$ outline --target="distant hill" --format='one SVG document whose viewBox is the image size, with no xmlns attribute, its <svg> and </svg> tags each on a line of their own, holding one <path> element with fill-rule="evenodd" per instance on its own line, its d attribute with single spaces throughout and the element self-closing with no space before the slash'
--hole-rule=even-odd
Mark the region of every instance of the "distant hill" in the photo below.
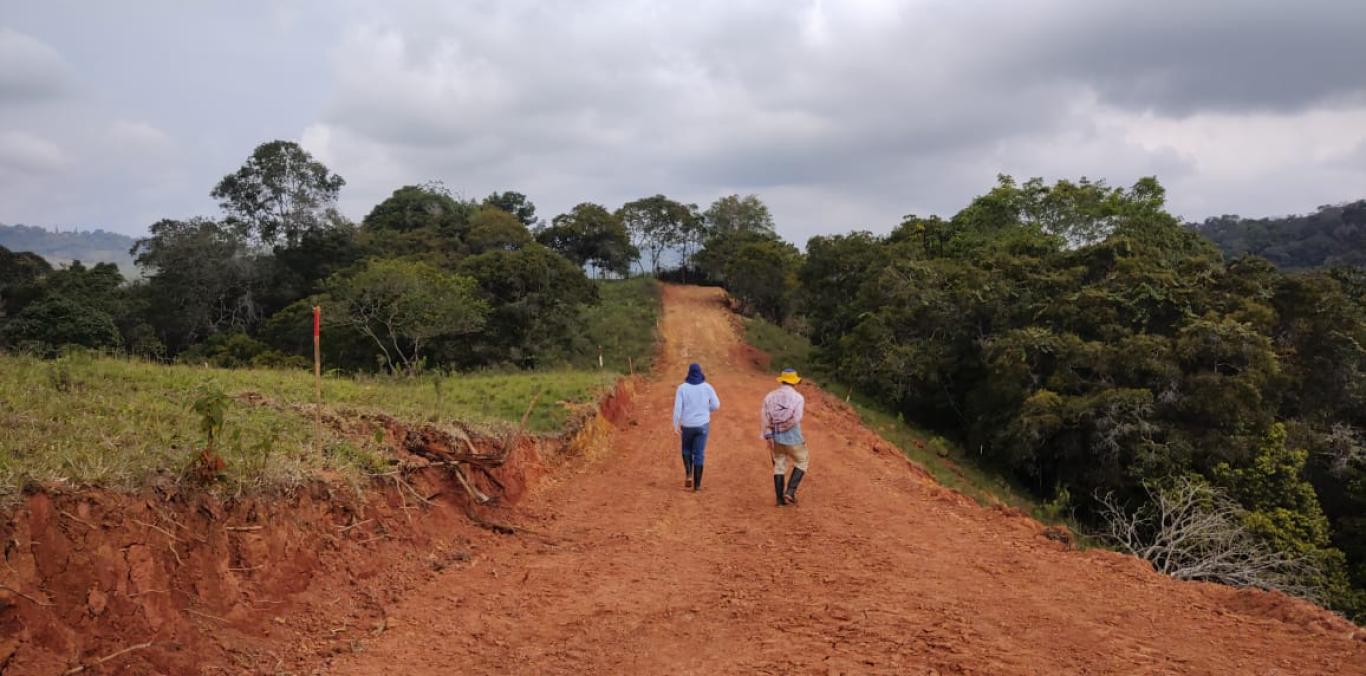
<svg viewBox="0 0 1366 676">
<path fill-rule="evenodd" d="M 139 273 L 129 252 L 135 240 L 127 236 L 102 230 L 57 232 L 34 226 L 0 224 L 0 245 L 14 252 L 31 252 L 36 253 L 55 265 L 67 264 L 74 260 L 89 264 L 108 262 L 116 264 L 125 277 L 134 278 Z"/>
<path fill-rule="evenodd" d="M 1314 213 L 1271 218 L 1251 219 L 1230 215 L 1210 218 L 1192 226 L 1215 243 L 1229 258 L 1252 253 L 1266 258 L 1282 269 L 1295 270 L 1335 265 L 1366 266 L 1366 199 L 1345 204 L 1319 207 Z"/>
</svg>

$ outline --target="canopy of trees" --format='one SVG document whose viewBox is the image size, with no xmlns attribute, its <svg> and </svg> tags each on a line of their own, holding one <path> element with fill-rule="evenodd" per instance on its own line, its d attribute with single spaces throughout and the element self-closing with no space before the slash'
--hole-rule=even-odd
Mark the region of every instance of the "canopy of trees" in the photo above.
<svg viewBox="0 0 1366 676">
<path fill-rule="evenodd" d="M 483 206 L 498 209 L 512 215 L 527 228 L 535 228 L 538 224 L 535 205 L 522 193 L 511 191 L 490 194 L 483 202 Z"/>
<path fill-rule="evenodd" d="M 621 219 L 630 235 L 633 243 L 643 255 L 642 264 L 647 257 L 652 272 L 658 273 L 666 252 L 676 249 L 680 249 L 686 263 L 690 252 L 701 238 L 703 222 L 695 205 L 684 205 L 660 194 L 626 203 L 617 212 L 617 217 Z"/>
<path fill-rule="evenodd" d="M 389 370 L 417 370 L 426 356 L 424 349 L 433 339 L 465 335 L 483 327 L 489 306 L 475 295 L 475 279 L 442 272 L 425 263 L 395 259 L 375 259 L 351 274 L 337 274 L 327 285 L 333 321 L 346 324 L 371 339 Z"/>
<path fill-rule="evenodd" d="M 588 265 L 600 273 L 628 274 L 631 263 L 639 257 L 639 250 L 630 242 L 630 237 L 621 219 L 600 205 L 592 203 L 580 203 L 569 212 L 555 217 L 551 226 L 538 232 L 536 236 L 537 240 L 580 266 Z"/>
<path fill-rule="evenodd" d="M 1161 187 L 1149 178 L 1126 190 L 1089 182 L 1021 185 L 1003 177 L 999 185 L 948 220 L 910 216 L 886 238 L 864 233 L 812 238 L 797 274 L 799 306 L 824 362 L 850 384 L 881 399 L 909 418 L 960 437 L 965 445 L 1048 500 L 1065 500 L 1083 521 L 1096 516 L 1106 495 L 1138 506 L 1151 489 L 1185 476 L 1237 499 L 1249 530 L 1276 550 L 1301 553 L 1316 565 L 1298 582 L 1341 610 L 1361 613 L 1366 576 L 1362 502 L 1366 494 L 1366 298 L 1350 270 L 1286 277 L 1261 258 L 1224 261 L 1218 250 L 1163 210 Z"/>
<path fill-rule="evenodd" d="M 223 216 L 159 220 L 130 250 L 144 278 L 128 283 L 112 265 L 52 267 L 39 256 L 0 249 L 0 346 L 49 353 L 70 345 L 233 366 L 294 364 L 311 353 L 311 306 L 321 304 L 329 326 L 324 352 L 330 368 L 411 371 L 426 367 L 471 368 L 502 364 L 532 366 L 557 363 L 587 340 L 579 318 L 598 298 L 583 265 L 623 275 L 636 256 L 618 219 L 604 209 L 575 211 L 558 220 L 576 224 L 561 253 L 538 244 L 529 226 L 537 223 L 534 206 L 523 194 L 506 190 L 478 203 L 456 198 L 440 183 L 402 186 L 374 208 L 358 226 L 332 208 L 345 182 L 293 142 L 275 141 L 258 146 L 240 169 L 224 177 L 211 191 L 223 210 Z"/>
<path fill-rule="evenodd" d="M 1273 574 L 1224 580 L 1268 581 L 1360 617 L 1366 607 L 1366 355 L 1366 273 L 1349 267 L 1289 277 L 1260 257 L 1226 261 L 1214 245 L 1164 211 L 1164 189 L 1151 177 L 1122 188 L 1091 180 L 1019 183 L 1003 175 L 996 186 L 949 219 L 911 215 L 885 237 L 863 232 L 811 238 L 803 255 L 764 226 L 768 220 L 731 218 L 741 200 L 725 197 L 707 211 L 706 243 L 695 259 L 699 273 L 725 285 L 739 308 L 808 334 L 824 370 L 910 419 L 957 438 L 983 462 L 1099 530 L 1114 513 L 1152 514 L 1152 496 L 1207 495 L 1231 502 L 1213 521 L 1236 515 L 1239 536 L 1256 539 L 1237 551 L 1265 554 L 1261 560 L 1288 563 Z M 1162 534 L 1134 533 L 1138 543 Z"/>
<path fill-rule="evenodd" d="M 1206 219 L 1203 223 L 1194 226 L 1199 232 L 1214 241 L 1227 256 L 1235 257 L 1250 253 L 1266 258 L 1281 269 L 1292 270 L 1332 266 L 1347 266 L 1366 267 L 1366 199 L 1345 204 L 1319 207 L 1313 214 L 1272 218 L 1248 219 L 1230 215 Z"/>
<path fill-rule="evenodd" d="M 766 205 L 755 194 L 742 197 L 738 195 L 729 195 L 716 200 L 703 214 L 708 234 L 715 235 L 738 232 L 774 233 L 774 221 Z"/>
</svg>

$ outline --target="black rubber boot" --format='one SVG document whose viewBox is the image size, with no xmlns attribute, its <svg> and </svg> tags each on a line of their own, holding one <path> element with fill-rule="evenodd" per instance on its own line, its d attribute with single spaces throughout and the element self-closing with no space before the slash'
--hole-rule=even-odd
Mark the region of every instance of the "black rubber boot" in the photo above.
<svg viewBox="0 0 1366 676">
<path fill-rule="evenodd" d="M 683 458 L 685 470 L 685 488 L 691 488 L 693 485 L 693 465 L 690 458 L 686 455 Z"/>
<path fill-rule="evenodd" d="M 704 466 L 705 465 L 698 464 L 693 466 L 693 490 L 696 491 L 700 490 Z"/>
<path fill-rule="evenodd" d="M 786 503 L 784 499 L 784 475 L 780 474 L 774 474 L 774 483 L 776 502 L 776 506 L 784 506 Z"/>
<path fill-rule="evenodd" d="M 785 498 L 788 503 L 797 504 L 796 492 L 801 481 L 805 474 L 804 471 L 798 468 L 794 468 L 787 486 Z"/>
</svg>

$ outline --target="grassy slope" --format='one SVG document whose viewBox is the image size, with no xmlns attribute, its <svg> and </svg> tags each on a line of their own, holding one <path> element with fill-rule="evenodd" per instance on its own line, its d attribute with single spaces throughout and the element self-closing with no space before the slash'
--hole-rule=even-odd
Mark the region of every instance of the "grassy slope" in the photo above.
<svg viewBox="0 0 1366 676">
<path fill-rule="evenodd" d="M 902 449 L 906 455 L 929 471 L 940 483 L 972 497 L 983 504 L 1004 503 L 1045 521 L 1058 522 L 1059 516 L 1014 487 L 1002 476 L 975 465 L 965 452 L 947 440 L 907 424 L 898 416 L 839 382 L 837 376 L 824 373 L 815 366 L 810 343 L 803 337 L 791 333 L 764 320 L 746 318 L 746 341 L 770 355 L 772 369 L 795 368 L 821 385 L 829 392 L 846 396 L 865 424 Z"/>
<path fill-rule="evenodd" d="M 254 391 L 283 404 L 307 404 L 314 400 L 312 373 L 302 370 L 216 369 L 182 365 L 164 366 L 145 362 L 75 354 L 53 361 L 0 353 L 0 504 L 13 497 L 28 483 L 60 483 L 134 490 L 160 472 L 179 478 L 205 444 L 200 417 L 190 407 L 207 391 L 217 390 L 230 395 Z M 527 425 L 534 432 L 552 432 L 561 428 L 577 408 L 593 403 L 628 369 L 628 355 L 638 370 L 648 369 L 655 347 L 655 325 L 659 311 L 659 287 L 652 279 L 602 283 L 602 303 L 584 312 L 585 331 L 604 348 L 605 368 L 597 369 L 597 349 L 580 350 L 571 363 L 581 368 L 531 372 L 487 372 L 397 379 L 373 376 L 324 378 L 324 399 L 327 406 L 381 412 L 412 422 L 456 420 L 485 427 L 512 424 L 520 419 L 536 392 L 542 392 Z M 225 462 L 226 488 L 236 490 L 286 487 L 323 472 L 354 480 L 382 465 L 382 450 L 372 442 L 326 433 L 321 455 L 313 450 L 313 424 L 308 415 L 232 401 L 228 407 L 219 453 Z"/>
<path fill-rule="evenodd" d="M 585 309 L 582 315 L 586 339 L 569 361 L 575 368 L 592 369 L 598 368 L 598 346 L 602 347 L 604 369 L 627 373 L 634 366 L 635 372 L 646 372 L 650 368 L 657 342 L 656 327 L 660 306 L 660 286 L 654 279 L 641 277 L 625 280 L 605 280 L 597 282 L 600 295 L 600 303 Z"/>
<path fill-rule="evenodd" d="M 178 476 L 205 443 L 198 415 L 189 407 L 209 389 L 232 395 L 254 391 L 286 404 L 312 402 L 315 388 L 307 371 L 214 369 L 88 356 L 70 356 L 54 361 L 0 354 L 0 502 L 29 482 L 57 482 L 132 490 L 163 469 Z M 490 426 L 518 421 L 537 390 L 543 392 L 528 424 L 533 431 L 554 431 L 570 416 L 574 407 L 591 403 L 614 383 L 616 374 L 598 371 L 558 371 L 554 372 L 461 375 L 397 380 L 373 378 L 324 378 L 324 398 L 327 406 L 382 412 L 413 422 L 453 419 Z M 283 487 L 324 470 L 355 478 L 383 462 L 377 446 L 328 433 L 321 456 L 312 450 L 312 420 L 306 415 L 233 401 L 228 405 L 219 452 L 226 464 L 227 483 L 233 488 Z"/>
</svg>

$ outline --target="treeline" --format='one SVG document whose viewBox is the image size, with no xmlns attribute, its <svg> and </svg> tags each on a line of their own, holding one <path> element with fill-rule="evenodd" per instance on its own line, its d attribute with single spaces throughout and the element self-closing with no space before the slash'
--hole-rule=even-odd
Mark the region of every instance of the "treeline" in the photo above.
<svg viewBox="0 0 1366 676">
<path fill-rule="evenodd" d="M 1230 258 L 1250 253 L 1265 258 L 1281 269 L 1292 270 L 1337 266 L 1366 267 L 1366 199 L 1346 204 L 1321 206 L 1312 214 L 1272 218 L 1250 219 L 1232 215 L 1209 218 L 1194 227 L 1211 240 Z"/>
<path fill-rule="evenodd" d="M 92 231 L 50 231 L 43 228 L 21 224 L 13 225 L 0 224 L 0 247 L 13 252 L 29 252 L 38 254 L 49 261 L 64 264 L 79 260 L 87 264 L 104 262 L 115 264 L 124 275 L 136 276 L 136 266 L 129 252 L 133 239 L 126 236 L 97 229 Z"/>
<path fill-rule="evenodd" d="M 627 322 L 631 308 L 598 309 L 601 287 L 589 277 L 622 277 L 688 261 L 710 233 L 755 210 L 771 232 L 771 219 L 756 198 L 724 197 L 706 211 L 655 194 L 612 209 L 585 202 L 545 223 L 524 194 L 501 191 L 478 201 L 457 197 L 438 183 L 401 186 L 355 224 L 334 208 L 345 181 L 294 143 L 277 141 L 260 145 L 239 169 L 225 176 L 210 192 L 222 209 L 221 216 L 158 220 L 130 249 L 142 278 L 129 281 L 111 264 L 53 266 L 35 254 L 0 249 L 0 347 L 49 355 L 73 345 L 166 360 L 180 360 L 228 367 L 302 365 L 311 354 L 311 307 L 322 304 L 327 325 L 323 356 L 329 369 L 410 372 L 426 368 L 457 370 L 494 366 L 535 367 L 585 362 L 606 344 L 624 344 L 613 332 L 613 322 Z"/>
<path fill-rule="evenodd" d="M 1100 532 L 1109 504 L 1139 513 L 1154 497 L 1217 496 L 1236 502 L 1238 536 L 1187 533 L 1180 553 L 1218 564 L 1212 547 L 1253 542 L 1261 556 L 1231 562 L 1253 577 L 1210 575 L 1210 579 L 1288 589 L 1362 618 L 1366 571 L 1366 272 L 1349 267 L 1288 276 L 1260 257 L 1225 259 L 1213 245 L 1165 211 L 1163 188 L 1151 178 L 1124 189 L 1091 182 L 1017 183 L 1003 176 L 1001 183 L 950 218 L 909 216 L 886 237 L 863 232 L 810 239 L 804 255 L 764 231 L 717 239 L 697 257 L 748 309 L 810 336 L 825 371 L 919 423 L 952 434 L 975 456 Z M 1137 539 L 1168 537 L 1160 520 L 1134 521 Z"/>
</svg>

